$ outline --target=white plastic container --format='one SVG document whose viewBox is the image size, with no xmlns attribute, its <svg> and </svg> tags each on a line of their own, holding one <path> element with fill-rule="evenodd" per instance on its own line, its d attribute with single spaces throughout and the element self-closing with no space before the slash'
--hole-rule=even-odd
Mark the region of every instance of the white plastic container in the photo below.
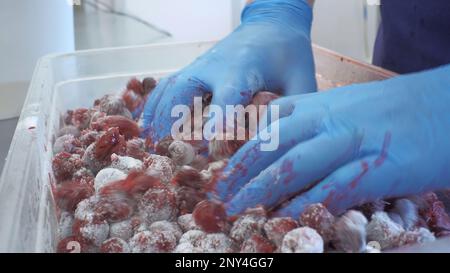
<svg viewBox="0 0 450 273">
<path fill-rule="evenodd" d="M 184 66 L 213 46 L 213 42 L 198 43 L 149 45 L 144 46 L 82 51 L 69 54 L 47 56 L 42 58 L 36 67 L 28 93 L 0 180 L 0 252 L 54 252 L 56 245 L 57 227 L 54 202 L 51 191 L 52 174 L 51 169 L 52 148 L 55 132 L 59 129 L 60 113 L 68 109 L 91 106 L 94 100 L 105 94 L 120 91 L 131 76 L 143 77 L 152 76 L 157 78 Z M 385 70 L 361 63 L 316 46 L 314 50 L 319 78 L 319 85 L 328 87 L 383 79 L 395 75 Z"/>
</svg>

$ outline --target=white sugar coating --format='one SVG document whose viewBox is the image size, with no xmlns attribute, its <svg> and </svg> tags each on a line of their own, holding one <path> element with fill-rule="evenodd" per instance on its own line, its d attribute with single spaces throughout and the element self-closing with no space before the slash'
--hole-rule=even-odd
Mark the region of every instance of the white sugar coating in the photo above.
<svg viewBox="0 0 450 273">
<path fill-rule="evenodd" d="M 210 180 L 212 177 L 214 173 L 214 172 L 219 171 L 224 168 L 227 163 L 227 160 L 218 160 L 220 161 L 216 161 L 212 162 L 209 164 L 207 169 L 200 172 L 206 180 Z"/>
<path fill-rule="evenodd" d="M 166 189 L 162 189 L 154 188 L 147 191 L 138 203 L 138 209 L 140 217 L 149 225 L 157 221 L 163 221 L 165 220 L 170 221 L 175 220 L 178 212 L 175 202 L 175 197 L 170 191 Z"/>
<path fill-rule="evenodd" d="M 142 171 L 143 169 L 143 162 L 137 159 L 131 157 L 125 156 L 120 156 L 112 153 L 111 158 L 111 163 L 110 168 L 112 168 L 117 169 L 125 173 L 128 173 L 132 171 Z"/>
<path fill-rule="evenodd" d="M 72 228 L 74 220 L 73 216 L 69 213 L 65 211 L 61 213 L 58 225 L 58 237 L 62 239 L 68 237 L 72 235 Z"/>
<path fill-rule="evenodd" d="M 314 229 L 307 227 L 301 227 L 296 229 L 292 230 L 286 234 L 284 238 L 281 247 L 281 253 L 322 253 L 324 250 L 324 243 L 322 238 Z"/>
<path fill-rule="evenodd" d="M 201 253 L 202 251 L 198 247 L 194 247 L 192 244 L 188 243 L 180 243 L 182 244 L 178 244 L 173 252 L 174 253 Z"/>
<path fill-rule="evenodd" d="M 98 198 L 97 196 L 92 196 L 91 198 L 85 199 L 78 203 L 74 215 L 76 219 L 86 221 L 90 221 L 93 219 L 94 215 L 93 208 L 94 208 L 94 204 L 97 202 Z"/>
<path fill-rule="evenodd" d="M 177 244 L 176 241 L 176 237 L 171 233 L 167 231 L 160 231 L 156 232 L 154 231 L 142 231 L 133 236 L 129 241 L 130 249 L 132 253 L 161 253 L 172 252 L 175 248 Z"/>
<path fill-rule="evenodd" d="M 153 231 L 164 230 L 170 232 L 176 236 L 178 242 L 183 233 L 181 229 L 178 225 L 178 224 L 174 222 L 164 221 L 158 221 L 151 224 L 148 229 L 149 231 Z"/>
<path fill-rule="evenodd" d="M 179 166 L 187 165 L 191 163 L 194 159 L 196 155 L 195 151 L 192 145 L 189 144 L 182 141 L 176 140 L 169 145 L 168 150 L 170 156 L 174 163 Z"/>
<path fill-rule="evenodd" d="M 336 221 L 334 227 L 334 243 L 336 248 L 341 251 L 352 253 L 359 253 L 364 251 L 366 247 L 366 230 L 367 220 L 361 212 L 353 210 L 349 210 Z"/>
<path fill-rule="evenodd" d="M 428 229 L 422 227 L 420 228 L 406 231 L 401 234 L 396 238 L 394 246 L 396 247 L 400 247 L 409 244 L 423 243 L 435 241 L 435 237 L 433 233 L 428 230 Z"/>
<path fill-rule="evenodd" d="M 147 169 L 145 170 L 146 174 L 157 177 L 161 180 L 162 183 L 167 184 L 172 180 L 174 173 L 174 167 L 175 169 L 173 162 L 169 157 L 157 155 L 156 154 L 152 154 L 146 158 L 145 159 L 145 164 L 147 165 Z"/>
<path fill-rule="evenodd" d="M 393 221 L 390 218 L 386 212 L 378 211 L 371 216 L 371 220 L 367 226 L 366 225 L 367 239 L 369 241 L 375 241 L 379 243 L 382 249 L 388 248 L 393 246 L 396 237 L 400 235 L 404 231 L 403 227 Z"/>
<path fill-rule="evenodd" d="M 232 227 L 230 231 L 230 237 L 238 242 L 242 242 L 249 238 L 254 234 L 262 234 L 264 225 L 268 219 L 264 216 L 251 214 L 247 214 L 240 217 L 234 222 Z"/>
<path fill-rule="evenodd" d="M 189 230 L 182 235 L 179 241 L 179 244 L 188 243 L 194 246 L 194 247 L 198 247 L 201 240 L 205 238 L 206 238 L 207 234 L 204 232 L 200 230 Z"/>
<path fill-rule="evenodd" d="M 57 138 L 54 143 L 53 148 L 53 153 L 56 154 L 57 154 L 61 152 L 65 152 L 72 153 L 76 147 L 74 144 L 75 141 L 76 143 L 76 138 L 72 135 L 64 135 L 62 136 Z"/>
<path fill-rule="evenodd" d="M 207 234 L 206 237 L 200 239 L 199 242 L 199 248 L 205 253 L 233 253 L 235 248 L 234 245 L 233 240 L 226 235 L 222 233 L 210 233 L 212 234 Z"/>
<path fill-rule="evenodd" d="M 114 237 L 119 238 L 125 240 L 129 240 L 133 235 L 133 230 L 132 221 L 133 220 L 129 219 L 121 222 L 113 223 L 110 226 L 110 237 Z"/>
<path fill-rule="evenodd" d="M 109 232 L 109 225 L 108 223 L 106 220 L 99 222 L 88 221 L 85 225 L 84 223 L 80 229 L 80 233 L 83 238 L 87 239 L 93 243 L 94 245 L 99 246 L 108 238 Z"/>
<path fill-rule="evenodd" d="M 103 242 L 101 248 L 106 248 L 106 249 L 102 249 L 100 250 L 105 251 L 107 248 L 109 250 L 108 253 L 130 253 L 130 248 L 127 242 L 124 240 L 120 238 L 116 237 L 112 237 Z"/>
<path fill-rule="evenodd" d="M 196 224 L 193 218 L 192 214 L 186 214 L 179 216 L 177 220 L 178 225 L 180 226 L 183 232 L 186 232 L 190 230 L 200 230 L 200 227 L 196 225 Z"/>
<path fill-rule="evenodd" d="M 102 187 L 103 187 L 107 185 L 112 182 L 125 179 L 128 176 L 123 171 L 113 168 L 105 168 L 98 172 L 98 173 L 95 178 L 94 183 L 94 187 L 97 193 Z"/>
</svg>

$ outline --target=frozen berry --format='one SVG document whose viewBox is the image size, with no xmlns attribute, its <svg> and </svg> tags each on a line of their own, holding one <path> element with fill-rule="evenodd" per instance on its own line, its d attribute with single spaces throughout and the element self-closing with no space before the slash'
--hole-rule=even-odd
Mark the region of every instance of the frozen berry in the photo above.
<svg viewBox="0 0 450 273">
<path fill-rule="evenodd" d="M 189 243 L 181 243 L 179 244 L 178 244 L 173 252 L 174 253 L 200 253 L 202 252 L 200 248 L 196 247 Z"/>
<path fill-rule="evenodd" d="M 80 135 L 79 140 L 83 147 L 87 148 L 88 146 L 97 141 L 100 136 L 100 134 L 98 131 L 92 130 L 83 130 Z"/>
<path fill-rule="evenodd" d="M 143 94 L 144 96 L 148 95 L 151 91 L 153 91 L 157 84 L 157 82 L 154 78 L 150 77 L 146 77 L 148 78 L 144 78 L 142 82 L 144 92 Z"/>
<path fill-rule="evenodd" d="M 145 147 L 145 143 L 142 139 L 138 138 L 135 138 L 128 140 L 126 144 L 126 155 L 128 156 L 142 161 L 147 154 L 146 155 Z"/>
<path fill-rule="evenodd" d="M 199 239 L 198 246 L 201 250 L 202 252 L 207 253 L 231 253 L 235 251 L 235 246 L 233 240 L 226 235 L 222 233 L 210 233 L 212 234 L 208 234 L 204 237 Z"/>
<path fill-rule="evenodd" d="M 265 233 L 270 240 L 278 247 L 280 247 L 284 236 L 285 236 L 285 234 L 292 230 L 297 228 L 298 226 L 297 222 L 293 219 L 289 217 L 281 217 L 277 218 L 273 218 L 268 220 L 264 225 L 264 229 Z"/>
<path fill-rule="evenodd" d="M 337 220 L 334 227 L 334 245 L 337 250 L 346 252 L 351 253 L 359 253 L 364 251 L 366 247 L 366 230 L 367 220 L 361 212 L 353 210 L 348 211 Z"/>
<path fill-rule="evenodd" d="M 132 157 L 124 156 L 120 156 L 115 154 L 111 154 L 111 163 L 110 167 L 113 168 L 123 171 L 124 173 L 128 173 L 134 171 L 134 172 L 138 172 L 143 171 L 143 162 L 139 160 Z"/>
<path fill-rule="evenodd" d="M 420 229 L 406 231 L 402 233 L 394 240 L 393 247 L 400 247 L 406 245 L 415 244 L 420 243 L 418 244 L 435 241 L 435 236 L 428 229 L 422 228 L 418 228 Z"/>
<path fill-rule="evenodd" d="M 76 154 L 71 154 L 66 152 L 62 152 L 55 155 L 52 162 L 52 166 L 54 174 L 56 180 L 60 182 L 71 178 L 74 173 L 83 166 L 80 156 Z"/>
<path fill-rule="evenodd" d="M 282 242 L 281 249 L 281 253 L 322 253 L 324 250 L 324 243 L 321 237 L 314 229 L 307 227 L 302 227 L 292 230 L 286 234 Z"/>
<path fill-rule="evenodd" d="M 81 108 L 74 110 L 72 116 L 72 124 L 80 130 L 82 130 L 88 128 L 90 123 L 91 118 L 90 114 L 90 110 L 85 108 Z"/>
<path fill-rule="evenodd" d="M 61 122 L 65 125 L 73 125 L 72 122 L 73 110 L 67 110 L 66 112 L 61 115 Z"/>
<path fill-rule="evenodd" d="M 160 188 L 164 189 L 167 187 L 161 183 L 159 179 L 139 172 L 131 172 L 125 179 L 109 183 L 100 189 L 99 192 L 100 195 L 107 195 L 115 193 L 125 194 L 136 199 L 140 199 L 143 194 L 149 189 L 154 188 Z"/>
<path fill-rule="evenodd" d="M 129 80 L 126 87 L 128 90 L 132 90 L 134 92 L 138 95 L 142 96 L 144 95 L 144 91 L 143 84 L 141 81 L 134 77 Z"/>
<path fill-rule="evenodd" d="M 312 204 L 306 207 L 300 216 L 299 223 L 303 226 L 307 226 L 312 228 L 318 232 L 321 235 L 325 242 L 331 241 L 333 234 L 333 225 L 335 221 L 335 217 L 330 213 L 324 205 L 318 203 L 316 204 Z"/>
<path fill-rule="evenodd" d="M 94 194 L 94 189 L 92 185 L 79 180 L 73 180 L 67 181 L 62 183 L 56 187 L 55 195 L 55 199 L 56 203 L 60 209 L 66 210 L 70 212 L 74 212 L 79 202 L 87 198 L 88 198 Z"/>
<path fill-rule="evenodd" d="M 126 241 L 130 239 L 133 235 L 134 234 L 133 230 L 133 226 L 132 219 L 127 219 L 127 220 L 110 224 L 110 232 L 109 236 L 111 237 L 115 237 L 120 238 Z"/>
<path fill-rule="evenodd" d="M 141 217 L 146 221 L 147 225 L 153 224 L 153 222 L 165 220 L 172 221 L 176 219 L 177 213 L 177 209 L 175 195 L 167 189 L 161 188 L 154 188 L 148 190 L 139 201 L 138 206 Z"/>
<path fill-rule="evenodd" d="M 264 225 L 268 219 L 262 215 L 251 214 L 247 214 L 240 217 L 234 222 L 232 227 L 230 231 L 230 237 L 236 241 L 241 243 L 249 238 L 254 234 L 262 234 Z"/>
<path fill-rule="evenodd" d="M 63 152 L 72 153 L 76 153 L 78 149 L 79 150 L 81 149 L 82 145 L 80 141 L 72 135 L 65 135 L 56 139 L 54 144 L 53 147 L 53 153 L 56 154 Z"/>
<path fill-rule="evenodd" d="M 144 231 L 138 233 L 131 238 L 129 243 L 130 247 L 132 253 L 169 253 L 173 251 L 177 244 L 176 236 L 166 231 Z"/>
<path fill-rule="evenodd" d="M 205 238 L 207 234 L 204 232 L 200 230 L 189 230 L 182 235 L 179 241 L 180 244 L 185 244 L 183 243 L 190 244 L 195 247 L 199 247 L 200 246 L 200 242 Z"/>
<path fill-rule="evenodd" d="M 123 171 L 113 168 L 105 168 L 98 172 L 96 176 L 94 181 L 95 189 L 98 192 L 101 188 L 110 183 L 113 182 L 125 179 L 127 176 Z"/>
<path fill-rule="evenodd" d="M 170 157 L 176 165 L 181 166 L 190 164 L 194 159 L 196 155 L 196 153 L 193 147 L 188 143 L 182 141 L 178 141 L 176 140 L 171 143 L 168 148 L 169 155 Z"/>
<path fill-rule="evenodd" d="M 118 193 L 112 193 L 107 195 L 101 195 L 97 201 L 94 208 L 94 212 L 98 215 L 103 219 L 105 219 L 110 222 L 119 222 L 127 219 L 131 217 L 134 212 L 134 200 L 128 196 L 124 194 Z"/>
<path fill-rule="evenodd" d="M 198 203 L 206 199 L 206 195 L 203 191 L 194 189 L 194 188 L 183 186 L 179 187 L 177 187 L 175 191 L 176 194 L 176 198 L 179 211 L 181 214 L 192 213 Z"/>
<path fill-rule="evenodd" d="M 450 235 L 450 217 L 445 210 L 445 206 L 443 202 L 440 201 L 435 193 L 430 193 L 421 197 L 425 204 L 420 208 L 420 213 L 425 219 L 427 224 L 431 231 L 435 232 L 436 236 L 440 237 L 441 236 L 445 236 Z"/>
<path fill-rule="evenodd" d="M 132 114 L 133 118 L 138 118 L 142 112 L 145 103 L 145 99 L 140 95 L 129 89 L 126 89 L 122 95 L 122 98 L 124 102 L 126 107 Z"/>
<path fill-rule="evenodd" d="M 100 252 L 103 253 L 128 253 L 131 251 L 127 242 L 120 238 L 115 238 L 113 237 L 103 242 L 100 247 Z"/>
<path fill-rule="evenodd" d="M 151 155 L 144 159 L 144 167 L 146 170 L 145 172 L 149 175 L 159 177 L 162 182 L 166 184 L 167 184 L 172 180 L 174 172 L 175 167 L 171 159 L 167 157 L 163 156 L 155 155 Z"/>
<path fill-rule="evenodd" d="M 243 253 L 272 253 L 276 250 L 276 246 L 275 246 L 267 239 L 263 236 L 259 234 L 253 234 L 250 238 L 246 239 L 241 246 L 241 248 L 240 252 Z"/>
<path fill-rule="evenodd" d="M 124 102 L 121 97 L 114 95 L 105 95 L 100 99 L 95 101 L 94 106 L 96 108 L 100 111 L 105 113 L 108 115 L 120 115 L 131 119 L 132 117 L 131 113 L 130 112 L 126 107 Z"/>
<path fill-rule="evenodd" d="M 403 227 L 396 223 L 391 220 L 386 212 L 377 212 L 371 216 L 371 220 L 366 227 L 367 235 L 367 239 L 370 241 L 375 241 L 379 243 L 382 249 L 391 248 L 394 244 L 395 239 L 404 231 Z"/>
<path fill-rule="evenodd" d="M 186 214 L 179 216 L 177 222 L 178 224 L 181 228 L 183 232 L 186 232 L 190 230 L 198 230 L 201 228 L 196 225 L 194 220 L 192 216 L 192 214 Z"/>
<path fill-rule="evenodd" d="M 122 135 L 128 140 L 139 136 L 140 132 L 140 129 L 136 122 L 130 119 L 126 118 L 122 116 L 105 116 L 107 117 L 100 118 L 95 122 L 92 123 L 91 127 L 96 130 L 101 131 L 106 131 L 111 128 L 118 128 L 121 135 Z"/>
<path fill-rule="evenodd" d="M 74 235 L 82 238 L 88 242 L 96 246 L 100 246 L 102 242 L 106 240 L 109 234 L 109 226 L 106 220 L 99 220 L 95 219 L 85 220 L 80 220 L 76 219 L 73 226 L 73 233 Z"/>
<path fill-rule="evenodd" d="M 173 139 L 171 136 L 167 136 L 163 138 L 155 145 L 155 153 L 158 155 L 165 156 L 169 156 L 169 147 L 174 140 Z"/>
<path fill-rule="evenodd" d="M 223 204 L 215 201 L 205 200 L 197 204 L 192 214 L 195 222 L 202 230 L 209 233 L 224 232 L 228 231 L 229 225 L 227 220 L 227 216 Z"/>
<path fill-rule="evenodd" d="M 203 189 L 205 185 L 208 181 L 207 177 L 196 169 L 193 168 L 189 166 L 183 166 L 178 170 L 173 179 L 172 182 L 177 185 L 181 186 L 185 186 L 200 190 L 201 189 Z"/>
<path fill-rule="evenodd" d="M 125 155 L 126 143 L 123 137 L 119 134 L 119 130 L 116 128 L 111 128 L 104 132 L 96 142 L 92 144 L 87 148 L 83 157 L 83 163 L 92 171 L 96 173 L 106 166 L 110 165 L 111 161 L 111 154 Z"/>
<path fill-rule="evenodd" d="M 183 234 L 181 229 L 176 222 L 162 221 L 156 221 L 158 222 L 154 222 L 149 226 L 148 230 L 151 231 L 166 231 L 171 233 L 176 237 L 177 241 L 179 240 L 182 235 Z"/>
<path fill-rule="evenodd" d="M 73 180 L 78 180 L 82 183 L 92 185 L 90 186 L 94 186 L 94 182 L 95 178 L 92 172 L 88 169 L 83 167 L 75 172 L 73 175 Z"/>
</svg>

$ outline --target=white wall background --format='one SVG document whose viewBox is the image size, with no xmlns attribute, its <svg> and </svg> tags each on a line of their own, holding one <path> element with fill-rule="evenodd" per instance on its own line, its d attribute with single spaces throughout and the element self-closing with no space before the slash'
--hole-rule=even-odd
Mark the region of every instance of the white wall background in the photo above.
<svg viewBox="0 0 450 273">
<path fill-rule="evenodd" d="M 240 10 L 240 0 L 150 0 L 134 0 L 130 1 L 116 0 L 115 3 L 116 8 L 129 12 L 157 25 L 173 34 L 173 41 L 189 41 L 214 40 L 222 38 L 228 34 L 233 28 L 235 15 L 241 13 L 238 9 L 233 15 L 233 7 L 237 2 Z"/>
<path fill-rule="evenodd" d="M 116 8 L 132 13 L 169 31 L 174 35 L 173 41 L 192 41 L 221 39 L 240 23 L 240 14 L 245 4 L 246 0 L 149 0 L 108 0 L 115 3 Z M 368 0 L 316 0 L 314 11 L 314 21 L 312 35 L 313 42 L 352 57 L 370 62 L 379 19 L 378 6 L 368 5 Z"/>
<path fill-rule="evenodd" d="M 68 5 L 65 0 L 26 0 L 6 1 L 0 1 L 0 120 L 17 116 L 20 112 L 21 106 L 25 97 L 29 81 L 30 80 L 38 59 L 44 55 L 55 52 L 65 52 L 74 50 L 73 23 L 73 18 L 72 7 Z"/>
</svg>

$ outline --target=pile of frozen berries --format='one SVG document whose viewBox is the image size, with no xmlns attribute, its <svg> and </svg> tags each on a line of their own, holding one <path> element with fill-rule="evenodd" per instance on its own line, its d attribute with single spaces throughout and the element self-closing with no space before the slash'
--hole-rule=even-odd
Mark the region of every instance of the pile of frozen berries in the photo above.
<svg viewBox="0 0 450 273">
<path fill-rule="evenodd" d="M 447 214 L 445 204 L 441 201 L 445 196 L 434 193 L 394 200 L 382 200 L 356 208 L 338 216 L 332 215 L 322 204 L 312 204 L 296 219 L 285 217 L 271 217 L 270 213 L 259 207 L 247 210 L 244 214 L 232 220 L 227 218 L 221 204 L 207 200 L 206 193 L 217 176 L 226 165 L 226 161 L 245 141 L 226 141 L 209 143 L 209 156 L 205 156 L 204 150 L 198 144 L 174 140 L 168 137 L 157 143 L 142 138 L 138 123 L 147 98 L 157 84 L 153 78 L 146 78 L 142 81 L 131 79 L 122 93 L 107 95 L 95 101 L 90 109 L 81 108 L 65 112 L 61 119 L 62 126 L 54 141 L 52 162 L 54 182 L 53 193 L 58 208 L 59 234 L 58 252 L 72 252 L 73 241 L 79 244 L 81 252 L 186 253 L 236 252 L 261 253 L 280 252 L 284 253 L 305 252 L 376 252 L 409 244 L 432 241 L 437 236 L 450 235 L 450 218 Z M 268 92 L 259 92 L 251 102 L 256 105 L 267 104 L 278 96 Z"/>
</svg>

